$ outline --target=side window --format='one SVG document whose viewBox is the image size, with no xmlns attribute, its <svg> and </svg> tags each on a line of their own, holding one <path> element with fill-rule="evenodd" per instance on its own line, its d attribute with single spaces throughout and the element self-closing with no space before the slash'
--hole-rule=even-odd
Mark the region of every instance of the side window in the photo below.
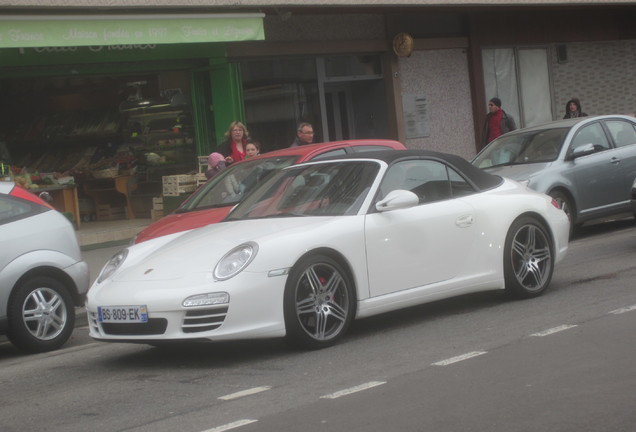
<svg viewBox="0 0 636 432">
<path fill-rule="evenodd" d="M 448 167 L 448 172 L 450 181 L 452 194 L 453 198 L 470 195 L 476 192 L 471 185 L 461 176 L 454 170 Z"/>
<path fill-rule="evenodd" d="M 571 151 L 581 146 L 588 144 L 593 144 L 596 151 L 606 150 L 610 148 L 610 146 L 606 136 L 600 123 L 594 123 L 587 126 L 578 131 L 573 140 L 571 146 Z"/>
<path fill-rule="evenodd" d="M 419 203 L 428 203 L 442 200 L 450 198 L 451 194 L 450 184 L 445 164 L 434 161 L 422 160 L 412 161 L 401 162 L 390 167 L 386 175 L 380 188 L 383 198 L 392 190 L 401 189 L 408 190 L 415 193 L 419 198 Z"/>
<path fill-rule="evenodd" d="M 322 153 L 316 156 L 311 159 L 313 161 L 319 160 L 327 158 L 334 156 L 342 156 L 347 154 L 343 147 L 335 150 L 328 151 L 324 153 Z"/>
<path fill-rule="evenodd" d="M 606 121 L 606 125 L 614 142 L 617 147 L 622 147 L 630 145 L 636 144 L 636 131 L 633 125 L 627 121 L 617 120 Z"/>
<path fill-rule="evenodd" d="M 14 199 L 0 197 L 0 225 L 18 220 L 31 215 L 37 213 L 37 208 L 35 205 L 25 201 Z"/>
</svg>

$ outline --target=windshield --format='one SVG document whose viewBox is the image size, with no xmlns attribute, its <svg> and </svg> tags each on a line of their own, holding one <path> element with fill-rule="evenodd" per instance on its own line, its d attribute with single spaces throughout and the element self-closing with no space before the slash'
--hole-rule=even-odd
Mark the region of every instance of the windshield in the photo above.
<svg viewBox="0 0 636 432">
<path fill-rule="evenodd" d="M 337 216 L 357 214 L 375 179 L 380 167 L 379 163 L 368 161 L 349 161 L 317 164 L 300 167 L 294 167 L 278 172 L 271 176 L 229 214 L 228 220 L 274 217 L 318 216 Z"/>
<path fill-rule="evenodd" d="M 556 129 L 538 130 L 531 131 L 524 133 L 517 133 L 500 137 L 492 142 L 474 159 L 472 164 L 480 168 L 485 168 L 502 165 L 525 164 L 555 161 L 558 156 L 569 128 L 554 128 Z"/>
<path fill-rule="evenodd" d="M 244 196 L 267 177 L 274 170 L 290 166 L 297 160 L 298 156 L 286 156 L 282 157 L 260 159 L 238 163 L 229 167 L 215 176 L 194 193 L 176 212 L 181 213 L 218 207 L 233 206 L 242 200 Z"/>
</svg>

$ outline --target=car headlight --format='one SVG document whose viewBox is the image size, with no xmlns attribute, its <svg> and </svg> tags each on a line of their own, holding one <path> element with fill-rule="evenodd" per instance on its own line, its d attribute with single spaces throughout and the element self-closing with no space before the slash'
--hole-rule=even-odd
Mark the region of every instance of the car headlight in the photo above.
<svg viewBox="0 0 636 432">
<path fill-rule="evenodd" d="M 123 249 L 115 254 L 105 265 L 101 271 L 97 279 L 97 283 L 101 283 L 109 277 L 122 265 L 126 258 L 128 254 L 128 249 Z"/>
<path fill-rule="evenodd" d="M 253 242 L 248 242 L 235 247 L 223 256 L 214 269 L 214 276 L 216 280 L 226 280 L 241 272 L 254 258 L 258 251 L 258 245 Z"/>
</svg>

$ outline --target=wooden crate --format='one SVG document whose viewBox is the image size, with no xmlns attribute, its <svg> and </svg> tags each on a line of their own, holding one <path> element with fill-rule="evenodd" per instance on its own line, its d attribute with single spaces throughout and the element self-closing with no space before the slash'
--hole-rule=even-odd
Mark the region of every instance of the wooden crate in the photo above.
<svg viewBox="0 0 636 432">
<path fill-rule="evenodd" d="M 164 214 L 163 211 L 163 209 L 151 209 L 150 214 L 151 212 L 151 219 L 153 222 L 158 220 L 162 218 Z"/>
<path fill-rule="evenodd" d="M 200 174 L 195 174 L 196 184 L 196 186 L 197 188 L 208 180 L 204 173 L 198 173 Z"/>
<path fill-rule="evenodd" d="M 163 211 L 163 198 L 161 197 L 153 197 L 152 202 L 152 209 L 155 210 L 159 210 Z"/>
<path fill-rule="evenodd" d="M 164 176 L 162 177 L 163 183 L 163 196 L 178 196 L 184 193 L 188 193 L 192 192 L 196 189 L 197 185 L 197 179 L 195 175 L 185 174 L 187 175 L 178 175 Z"/>
</svg>

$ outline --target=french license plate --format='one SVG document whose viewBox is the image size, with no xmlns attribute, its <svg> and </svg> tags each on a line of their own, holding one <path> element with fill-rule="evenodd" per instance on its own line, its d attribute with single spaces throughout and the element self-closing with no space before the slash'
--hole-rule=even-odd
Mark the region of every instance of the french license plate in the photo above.
<svg viewBox="0 0 636 432">
<path fill-rule="evenodd" d="M 147 306 L 143 305 L 138 306 L 118 306 L 98 307 L 98 321 L 104 323 L 144 323 L 148 322 L 148 317 Z"/>
</svg>

